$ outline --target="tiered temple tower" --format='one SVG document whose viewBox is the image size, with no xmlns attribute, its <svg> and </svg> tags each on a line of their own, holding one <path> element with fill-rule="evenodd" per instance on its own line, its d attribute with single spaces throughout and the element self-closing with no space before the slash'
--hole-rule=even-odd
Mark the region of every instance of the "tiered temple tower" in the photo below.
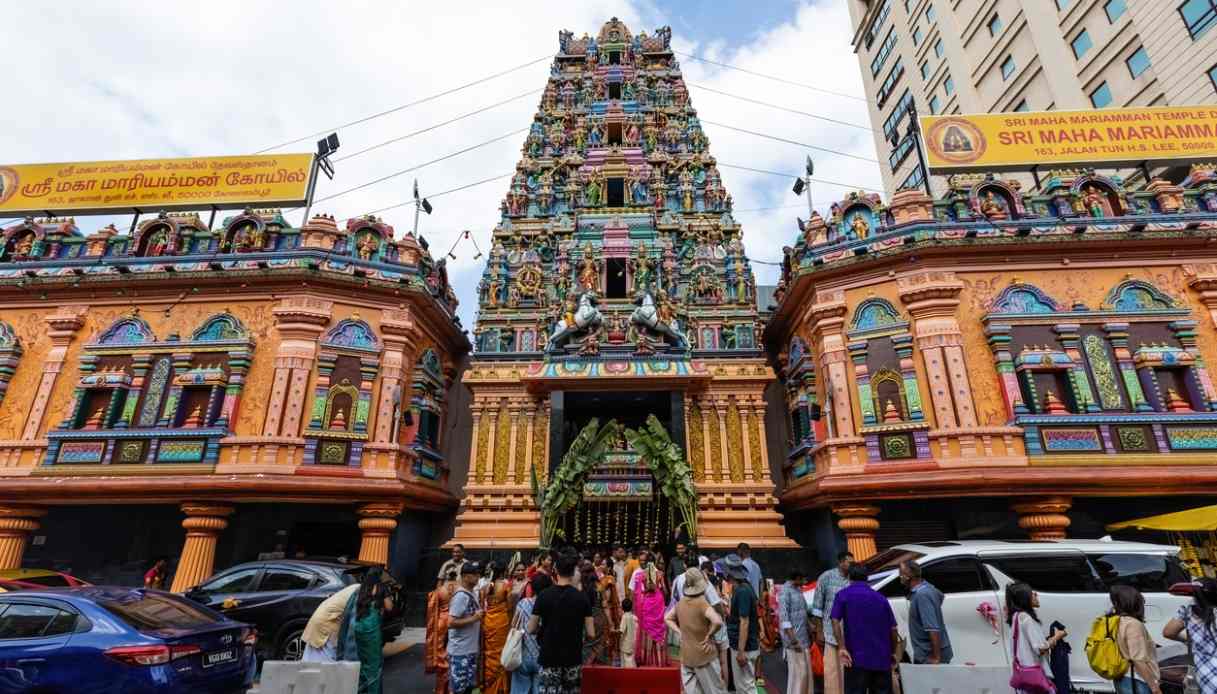
<svg viewBox="0 0 1217 694">
<path fill-rule="evenodd" d="M 562 32 L 551 74 L 503 205 L 479 291 L 475 355 L 464 380 L 473 397 L 473 437 L 466 490 L 454 540 L 472 548 L 535 547 L 540 540 L 536 490 L 543 489 L 578 432 L 594 417 L 636 428 L 653 413 L 686 455 L 698 496 L 698 540 L 703 547 L 728 547 L 743 539 L 761 547 L 791 547 L 776 509 L 765 427 L 765 387 L 775 378 L 759 348 L 755 283 L 732 206 L 670 46 L 670 28 L 635 35 L 615 17 L 594 37 Z M 635 514 L 648 505 L 636 499 L 648 484 L 644 461 L 630 484 L 582 485 L 581 541 L 658 541 L 653 517 L 648 535 L 629 523 L 630 509 L 604 505 L 619 486 Z M 653 492 L 656 509 L 662 505 L 662 491 Z"/>
</svg>

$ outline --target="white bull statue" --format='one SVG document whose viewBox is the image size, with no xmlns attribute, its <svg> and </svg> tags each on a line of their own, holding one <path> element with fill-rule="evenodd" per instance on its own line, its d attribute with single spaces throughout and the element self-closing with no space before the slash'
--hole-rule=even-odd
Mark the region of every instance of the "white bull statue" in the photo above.
<svg viewBox="0 0 1217 694">
<path fill-rule="evenodd" d="M 643 295 L 642 302 L 634 311 L 631 316 L 631 323 L 635 326 L 641 326 L 666 336 L 673 341 L 673 346 L 679 349 L 686 349 L 688 345 L 687 339 L 673 323 L 665 323 L 661 321 L 651 293 L 648 291 Z"/>
<path fill-rule="evenodd" d="M 591 327 L 598 326 L 602 323 L 602 316 L 599 310 L 594 305 L 594 294 L 590 291 L 586 291 L 580 296 L 577 308 L 572 316 L 563 315 L 559 319 L 556 326 L 547 343 L 546 348 L 548 352 L 558 349 L 562 340 L 575 333 Z"/>
</svg>

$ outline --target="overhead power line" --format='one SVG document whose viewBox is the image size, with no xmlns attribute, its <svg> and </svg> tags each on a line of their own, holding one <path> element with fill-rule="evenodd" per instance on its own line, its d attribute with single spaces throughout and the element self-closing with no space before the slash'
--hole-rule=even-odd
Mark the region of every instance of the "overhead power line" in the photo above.
<svg viewBox="0 0 1217 694">
<path fill-rule="evenodd" d="M 378 143 L 344 156 L 333 159 L 333 163 L 338 163 L 367 153 L 386 146 L 405 140 L 441 127 L 487 111 L 536 93 L 543 91 L 543 89 L 535 89 L 461 115 L 439 123 Z"/>
<path fill-rule="evenodd" d="M 831 95 L 863 102 L 870 103 L 867 98 L 827 89 L 796 81 L 755 71 L 681 52 L 674 52 L 678 55 L 705 63 L 759 77 Z"/>
<path fill-rule="evenodd" d="M 735 99 L 759 105 L 840 125 L 870 132 L 875 132 L 872 128 L 854 123 L 791 108 L 755 99 L 734 94 L 697 84 L 690 84 L 689 86 Z"/>
<path fill-rule="evenodd" d="M 539 62 L 551 60 L 553 55 L 549 54 L 505 70 L 411 102 L 404 104 L 342 124 L 326 128 L 313 133 L 268 147 L 253 153 L 259 154 L 300 142 L 308 140 L 394 113 L 449 95 L 531 66 Z"/>
<path fill-rule="evenodd" d="M 460 191 L 512 176 L 513 172 L 506 173 L 484 179 L 432 194 L 427 195 L 427 199 L 430 200 L 452 193 Z M 358 216 L 371 215 L 414 204 L 414 200 L 412 198 L 398 203 L 371 211 Z"/>
<path fill-rule="evenodd" d="M 791 179 L 801 178 L 796 174 L 779 172 L 739 165 L 736 165 L 719 161 L 716 165 L 723 167 L 743 170 Z M 819 183 L 857 190 L 864 190 L 883 194 L 882 190 L 860 185 L 839 182 L 816 178 L 810 178 L 811 181 Z"/>
<path fill-rule="evenodd" d="M 704 119 L 700 123 L 717 126 L 755 136 L 776 141 L 799 146 L 840 156 L 855 159 L 872 163 L 878 163 L 878 160 L 832 149 L 792 140 L 784 138 Z"/>
<path fill-rule="evenodd" d="M 519 134 L 528 131 L 527 127 L 512 131 L 479 143 L 428 161 L 392 173 L 341 191 L 316 199 L 313 203 L 318 203 L 334 199 L 343 195 L 360 190 L 448 159 Z"/>
</svg>

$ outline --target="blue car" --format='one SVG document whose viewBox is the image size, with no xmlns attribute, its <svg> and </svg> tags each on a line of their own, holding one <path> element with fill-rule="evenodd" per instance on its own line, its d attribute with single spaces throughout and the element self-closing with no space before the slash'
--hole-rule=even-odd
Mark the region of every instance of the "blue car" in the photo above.
<svg viewBox="0 0 1217 694">
<path fill-rule="evenodd" d="M 201 693 L 229 694 L 246 691 L 252 684 L 256 668 L 256 633 L 253 628 L 179 596 L 155 590 L 92 586 L 0 594 L 0 694 L 88 694 Z"/>
</svg>

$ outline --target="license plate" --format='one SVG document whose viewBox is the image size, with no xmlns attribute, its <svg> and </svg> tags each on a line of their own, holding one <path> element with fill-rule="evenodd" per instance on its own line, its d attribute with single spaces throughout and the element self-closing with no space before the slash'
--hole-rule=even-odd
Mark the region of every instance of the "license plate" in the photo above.
<svg viewBox="0 0 1217 694">
<path fill-rule="evenodd" d="M 211 667 L 217 665 L 236 661 L 238 657 L 236 649 L 228 649 L 204 654 L 202 663 L 204 667 Z"/>
</svg>

